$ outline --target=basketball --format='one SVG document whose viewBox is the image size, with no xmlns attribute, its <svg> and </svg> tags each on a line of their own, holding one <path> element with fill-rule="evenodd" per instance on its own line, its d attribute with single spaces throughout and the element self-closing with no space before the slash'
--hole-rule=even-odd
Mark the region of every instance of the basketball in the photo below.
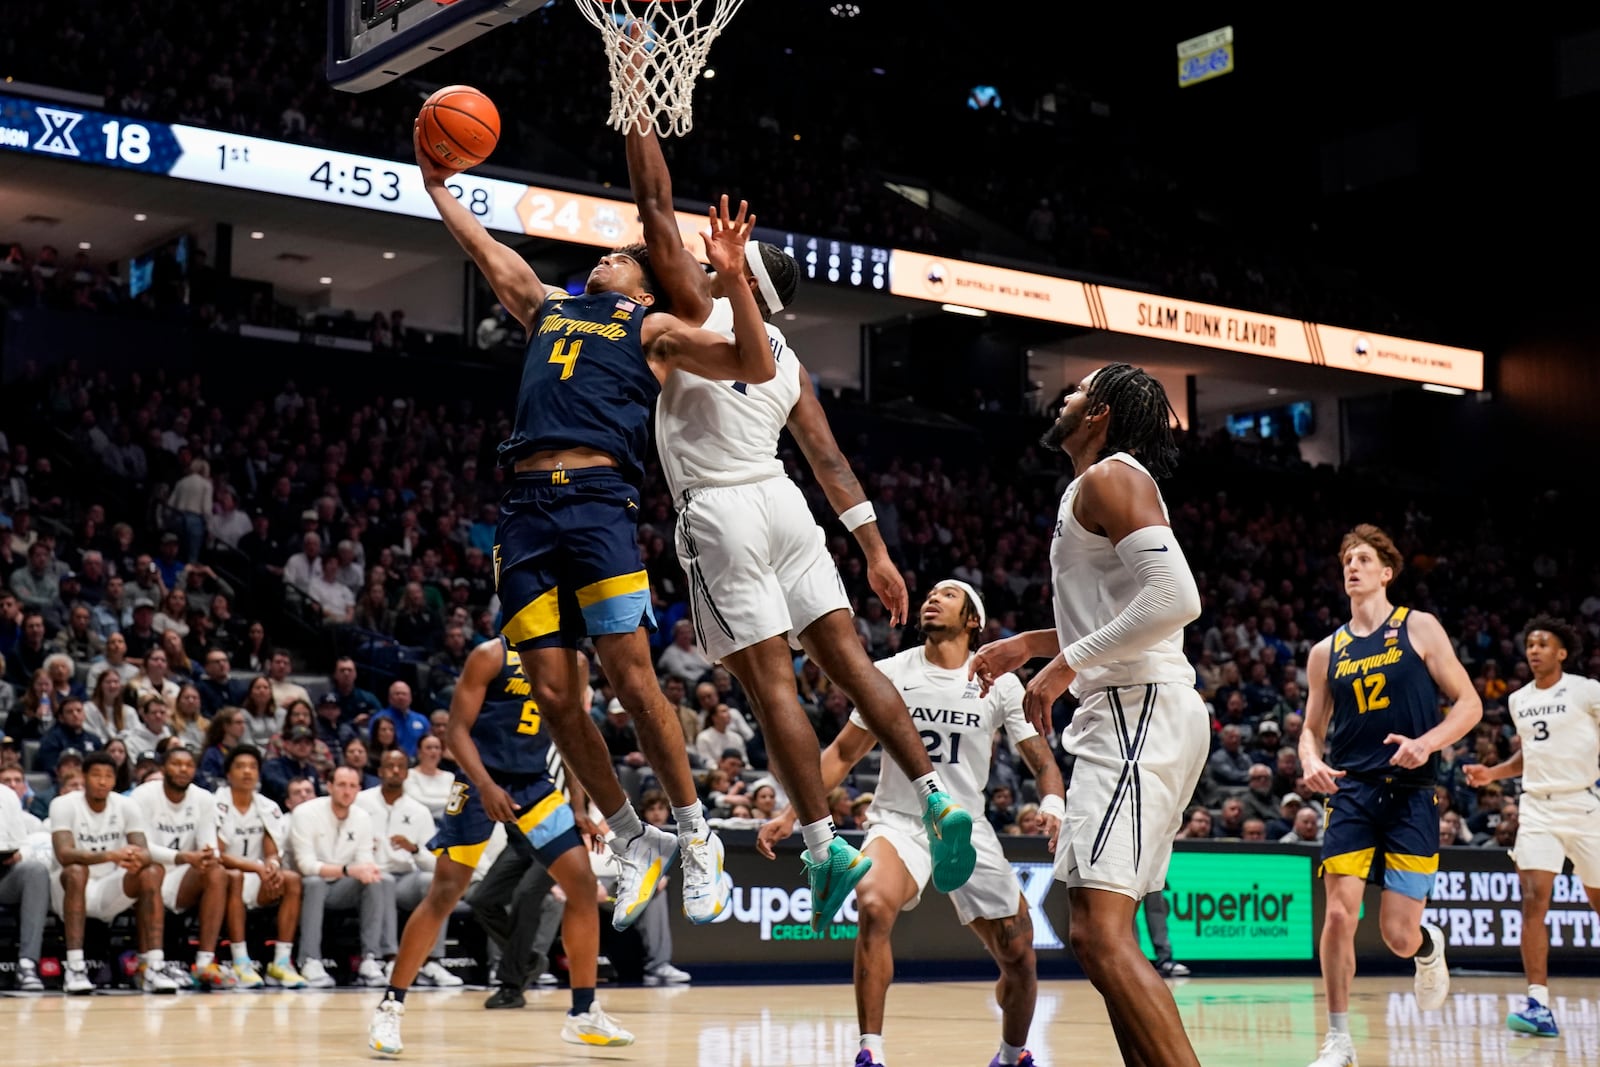
<svg viewBox="0 0 1600 1067">
<path fill-rule="evenodd" d="M 464 85 L 450 85 L 435 91 L 423 105 L 420 115 L 423 144 L 430 157 L 441 166 L 457 171 L 467 170 L 480 164 L 493 152 L 500 134 L 501 124 L 497 109 L 488 96 L 475 88 Z"/>
</svg>

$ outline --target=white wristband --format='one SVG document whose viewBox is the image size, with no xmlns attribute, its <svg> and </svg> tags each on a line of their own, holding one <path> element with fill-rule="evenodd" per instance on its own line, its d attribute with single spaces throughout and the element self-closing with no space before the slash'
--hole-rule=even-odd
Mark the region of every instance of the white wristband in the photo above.
<svg viewBox="0 0 1600 1067">
<path fill-rule="evenodd" d="M 1039 811 L 1042 816 L 1052 816 L 1059 820 L 1063 820 L 1066 812 L 1063 798 L 1056 794 L 1047 794 L 1041 798 L 1039 805 Z"/>
<path fill-rule="evenodd" d="M 871 501 L 864 501 L 839 514 L 839 519 L 846 529 L 852 532 L 864 524 L 876 521 L 876 516 Z"/>
</svg>

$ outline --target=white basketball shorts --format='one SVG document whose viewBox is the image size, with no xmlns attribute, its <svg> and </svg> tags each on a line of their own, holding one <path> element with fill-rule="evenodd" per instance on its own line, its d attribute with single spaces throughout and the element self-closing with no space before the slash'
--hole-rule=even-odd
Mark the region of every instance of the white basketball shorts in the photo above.
<svg viewBox="0 0 1600 1067">
<path fill-rule="evenodd" d="M 1519 869 L 1561 873 L 1565 859 L 1571 859 L 1575 873 L 1586 887 L 1600 887 L 1600 791 L 1592 789 L 1560 794 L 1525 794 L 1521 797 L 1517 838 L 1510 856 Z"/>
<path fill-rule="evenodd" d="M 1203 701 L 1193 687 L 1171 684 L 1151 684 L 1098 690 L 1085 696 L 1062 739 L 1064 749 L 1076 758 L 1066 798 L 1066 811 L 1056 852 L 1055 877 L 1067 885 L 1114 891 L 1138 899 L 1164 886 L 1174 838 L 1209 754 L 1210 719 Z"/>
<path fill-rule="evenodd" d="M 774 478 L 747 485 L 689 490 L 680 513 L 676 536 L 678 557 L 688 578 L 690 603 L 698 644 L 713 661 L 777 635 L 791 640 L 824 615 L 839 609 L 849 610 L 849 601 L 824 539 L 799 489 L 786 478 Z"/>
<path fill-rule="evenodd" d="M 127 896 L 123 891 L 123 882 L 126 872 L 113 864 L 95 865 L 110 869 L 109 873 L 90 876 L 85 887 L 85 912 L 88 918 L 107 923 L 136 905 L 136 898 Z M 65 891 L 60 878 L 60 871 L 52 872 L 51 884 L 51 898 L 52 908 L 57 915 L 65 918 Z"/>
<path fill-rule="evenodd" d="M 175 864 L 167 869 L 163 877 L 161 893 L 162 902 L 166 909 L 174 913 L 182 913 L 177 902 L 179 890 L 186 875 L 193 869 L 189 866 Z"/>
<path fill-rule="evenodd" d="M 949 894 L 961 923 L 966 926 L 976 919 L 1004 919 L 1017 915 L 1022 892 L 1021 887 L 992 827 L 980 814 L 973 822 L 972 843 L 977 855 L 977 864 L 968 882 Z M 870 807 L 868 815 L 869 825 L 862 847 L 865 852 L 874 841 L 883 840 L 894 849 L 917 884 L 918 893 L 901 908 L 908 912 L 916 907 L 931 876 L 932 862 L 926 829 L 920 817 Z"/>
</svg>

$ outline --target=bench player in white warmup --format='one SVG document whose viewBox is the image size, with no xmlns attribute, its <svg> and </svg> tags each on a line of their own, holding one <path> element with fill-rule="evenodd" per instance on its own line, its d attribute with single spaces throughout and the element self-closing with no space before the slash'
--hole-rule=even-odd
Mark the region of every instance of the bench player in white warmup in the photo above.
<svg viewBox="0 0 1600 1067">
<path fill-rule="evenodd" d="M 1511 854 L 1521 882 L 1522 910 L 1521 956 L 1529 986 L 1527 1006 L 1508 1015 L 1507 1024 L 1512 1031 L 1550 1037 L 1560 1034 L 1549 1005 L 1548 976 L 1549 933 L 1545 921 L 1556 878 L 1569 858 L 1592 907 L 1600 913 L 1600 790 L 1595 787 L 1600 771 L 1600 681 L 1563 671 L 1565 662 L 1581 654 L 1579 633 L 1564 621 L 1543 614 L 1527 623 L 1524 651 L 1535 681 L 1511 694 L 1508 702 L 1512 721 L 1522 743 L 1520 751 L 1498 766 L 1466 765 L 1466 781 L 1476 789 L 1492 781 L 1522 776 L 1522 791 L 1517 839 Z"/>
<path fill-rule="evenodd" d="M 954 799 L 969 810 L 982 810 L 996 731 L 1002 728 L 1037 780 L 1046 832 L 1054 836 L 1064 812 L 1062 777 L 1047 742 L 1023 716 L 1023 686 L 1014 675 L 1003 675 L 983 698 L 967 670 L 973 646 L 987 619 L 978 592 L 962 581 L 946 580 L 936 584 L 922 605 L 919 622 L 926 643 L 875 664 L 912 705 L 908 714 L 931 752 L 941 760 Z M 907 775 L 891 762 L 885 763 L 868 812 L 869 828 L 862 851 L 874 864 L 856 888 L 859 920 L 855 951 L 855 983 L 861 1047 L 855 1067 L 885 1064 L 884 1015 L 894 968 L 891 937 L 898 913 L 917 907 L 931 873 L 920 799 Z M 1036 1003 L 1037 977 L 1031 918 L 1021 887 L 988 821 L 977 821 L 972 838 L 979 859 L 970 881 L 950 894 L 959 918 L 985 945 L 1001 971 L 995 995 L 1002 1012 L 1002 1042 L 990 1067 L 1032 1067 L 1034 1060 L 1025 1047 Z M 877 742 L 857 711 L 822 755 L 822 780 L 825 789 L 837 787 Z M 773 859 L 773 844 L 794 832 L 794 810 L 786 809 L 762 827 L 757 844 L 763 854 Z"/>
<path fill-rule="evenodd" d="M 836 836 L 820 774 L 815 732 L 799 703 L 789 643 L 793 640 L 856 705 L 890 757 L 915 785 L 932 855 L 932 881 L 945 893 L 965 883 L 976 861 L 972 814 L 953 801 L 941 782 L 895 687 L 873 667 L 854 628 L 847 597 L 822 532 L 777 455 L 780 434 L 788 427 L 845 527 L 853 533 L 867 558 L 869 582 L 898 626 L 906 616 L 908 592 L 878 532 L 873 510 L 832 434 L 807 372 L 770 321 L 766 328 L 778 369 L 774 379 L 760 384 L 715 380 L 684 372 L 667 379 L 657 404 L 656 435 L 663 471 L 679 514 L 675 549 L 689 581 L 692 615 L 699 643 L 709 658 L 722 661 L 744 686 L 763 730 L 772 766 L 798 816 L 807 847 L 804 862 L 814 901 L 813 924 L 826 925 L 871 864 L 855 848 Z M 654 272 L 675 315 L 727 336 L 733 327 L 731 305 L 720 294 L 728 283 L 751 289 L 765 318 L 779 312 L 794 296 L 799 274 L 793 260 L 773 245 L 752 241 L 745 246 L 747 269 L 737 280 L 707 273 L 683 244 L 673 207 L 670 177 L 655 134 L 633 131 L 626 136 L 630 178 Z"/>
<path fill-rule="evenodd" d="M 289 989 L 305 988 L 311 981 L 294 967 L 293 950 L 301 909 L 303 886 L 300 873 L 283 865 L 283 853 L 288 841 L 289 824 L 278 804 L 259 792 L 261 753 L 253 744 L 240 744 L 228 752 L 224 765 L 225 782 L 216 789 L 217 837 L 220 859 L 229 876 L 228 924 L 234 972 L 241 988 L 258 988 L 267 983 Z M 274 956 L 263 979 L 249 953 L 247 938 L 248 911 L 277 904 L 278 912 Z M 318 959 L 307 963 L 321 989 L 335 984 Z"/>
<path fill-rule="evenodd" d="M 1080 703 L 1062 744 L 1076 759 L 1056 848 L 1055 876 L 1069 887 L 1073 953 L 1105 1001 L 1124 1060 L 1137 1067 L 1199 1067 L 1170 991 L 1142 954 L 1134 928 L 1139 900 L 1164 886 L 1174 838 L 1209 753 L 1209 714 L 1195 688 L 1195 672 L 1182 651 L 1182 630 L 1200 614 L 1199 590 L 1172 529 L 1155 477 L 1167 475 L 1178 456 L 1170 430 L 1171 408 L 1161 383 L 1144 371 L 1126 364 L 1110 364 L 1074 386 L 1041 444 L 1067 452 L 1076 475 L 1063 495 L 1050 549 L 1056 629 L 1027 632 L 985 646 L 975 654 L 969 671 L 986 686 L 1035 657 L 1050 661 L 1027 685 L 1024 702 L 1029 721 L 1041 732 L 1050 729 L 1051 706 L 1068 687 Z"/>
<path fill-rule="evenodd" d="M 165 869 L 161 889 L 161 901 L 166 909 L 178 914 L 199 906 L 198 948 L 193 973 L 194 982 L 206 988 L 232 988 L 237 982 L 232 972 L 215 963 L 215 953 L 228 901 L 229 876 L 218 860 L 215 797 L 208 791 L 193 784 L 197 763 L 191 750 L 176 743 L 163 754 L 160 777 L 137 786 L 130 795 L 140 809 L 151 858 Z M 175 961 L 167 964 L 169 975 L 187 987 L 190 978 Z"/>
</svg>

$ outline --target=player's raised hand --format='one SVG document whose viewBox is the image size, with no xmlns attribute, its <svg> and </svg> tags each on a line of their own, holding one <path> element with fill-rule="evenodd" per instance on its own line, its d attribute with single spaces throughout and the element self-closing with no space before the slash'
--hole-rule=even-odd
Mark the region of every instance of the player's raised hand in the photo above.
<svg viewBox="0 0 1600 1067">
<path fill-rule="evenodd" d="M 425 185 L 443 185 L 457 173 L 440 165 L 426 152 L 422 141 L 421 122 L 419 117 L 413 123 L 413 145 L 416 164 L 421 172 Z"/>
<path fill-rule="evenodd" d="M 762 825 L 758 832 L 756 845 L 759 853 L 770 861 L 776 857 L 774 845 L 795 833 L 795 817 L 792 808 L 786 808 Z"/>
<path fill-rule="evenodd" d="M 980 681 L 980 695 L 986 696 L 998 677 L 1016 670 L 1029 660 L 1028 649 L 1019 637 L 1010 637 L 984 645 L 974 654 L 969 664 L 969 680 L 975 678 Z"/>
<path fill-rule="evenodd" d="M 898 568 L 884 553 L 881 558 L 869 560 L 867 574 L 869 585 L 888 611 L 891 625 L 897 627 L 904 624 L 909 610 L 909 595 L 903 576 Z"/>
<path fill-rule="evenodd" d="M 1390 759 L 1390 763 L 1406 769 L 1412 769 L 1422 766 L 1429 758 L 1431 750 L 1420 740 L 1392 733 L 1385 737 L 1383 744 L 1394 744 L 1398 746 L 1396 753 Z"/>
<path fill-rule="evenodd" d="M 744 249 L 756 220 L 755 214 L 748 214 L 748 203 L 741 199 L 737 213 L 731 216 L 729 195 L 723 194 L 719 205 L 709 208 L 710 229 L 701 234 L 706 247 L 707 258 L 714 270 L 744 279 L 746 269 Z"/>
</svg>

